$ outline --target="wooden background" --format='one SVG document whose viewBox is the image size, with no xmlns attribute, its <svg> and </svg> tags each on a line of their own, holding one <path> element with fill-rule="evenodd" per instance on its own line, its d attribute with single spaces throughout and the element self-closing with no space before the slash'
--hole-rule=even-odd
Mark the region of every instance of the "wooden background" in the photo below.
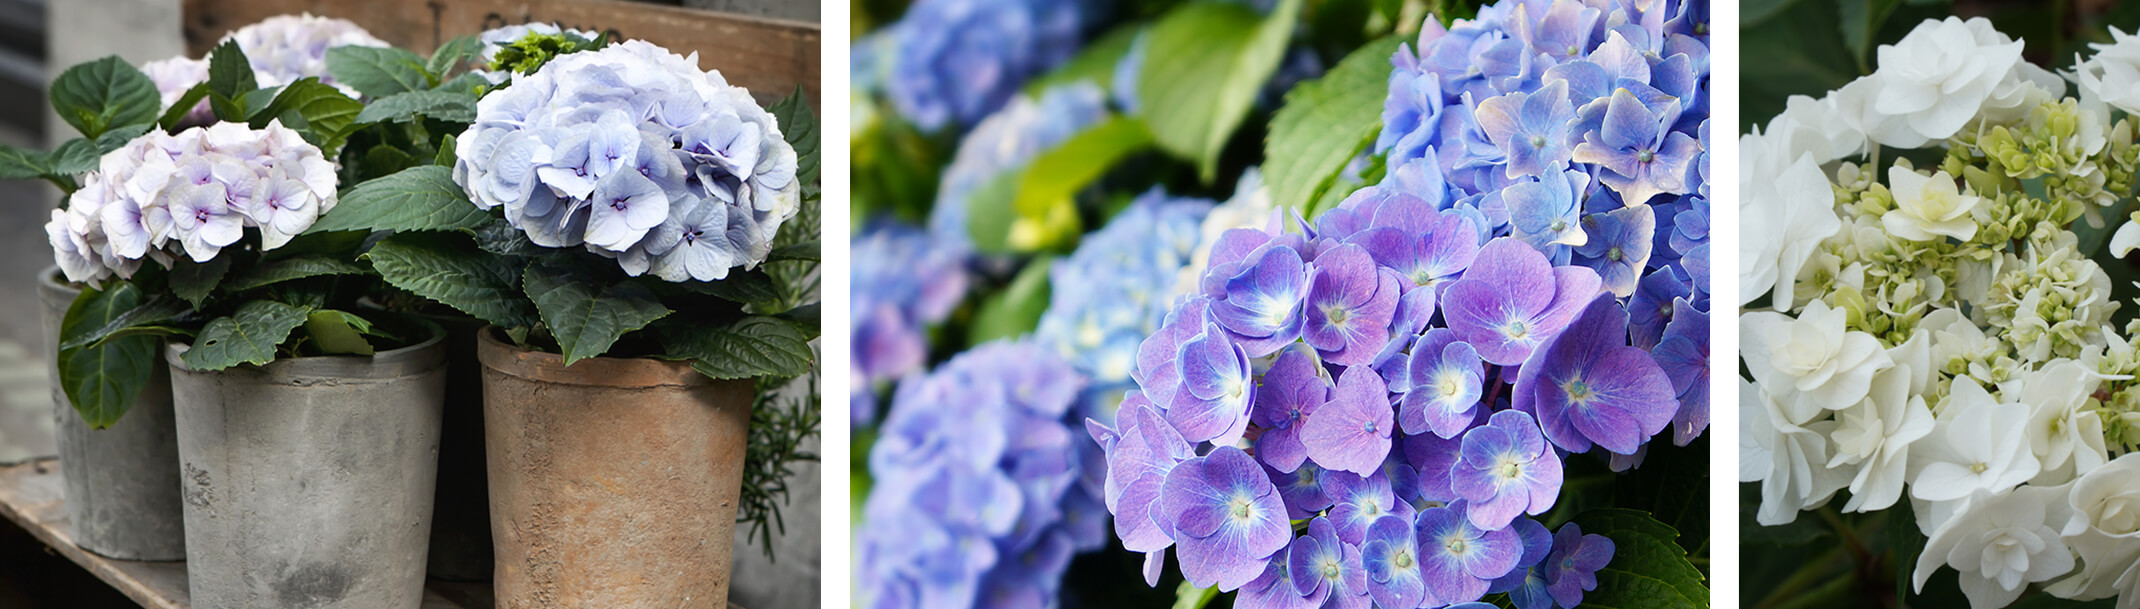
<svg viewBox="0 0 2140 609">
<path fill-rule="evenodd" d="M 497 27 L 528 22 L 554 22 L 564 27 L 607 32 L 614 39 L 644 39 L 684 56 L 697 51 L 701 68 L 719 70 L 729 83 L 749 89 L 762 104 L 786 97 L 800 85 L 822 115 L 820 80 L 821 28 L 816 24 L 611 0 L 183 0 L 183 33 L 189 56 L 203 57 L 227 32 L 275 15 L 305 13 L 349 19 L 391 44 L 426 54 L 447 40 Z"/>
</svg>

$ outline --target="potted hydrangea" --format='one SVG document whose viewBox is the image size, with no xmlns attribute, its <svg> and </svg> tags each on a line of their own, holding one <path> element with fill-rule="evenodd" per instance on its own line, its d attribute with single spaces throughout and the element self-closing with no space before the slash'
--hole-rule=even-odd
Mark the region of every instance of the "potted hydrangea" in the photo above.
<svg viewBox="0 0 2140 609">
<path fill-rule="evenodd" d="M 494 74 L 464 131 L 446 141 L 438 161 L 358 184 L 323 230 L 394 230 L 364 256 L 389 285 L 492 324 L 479 337 L 498 594 L 502 605 L 545 603 L 602 606 L 719 606 L 726 597 L 729 543 L 733 528 L 755 392 L 753 382 L 795 378 L 814 367 L 815 306 L 801 306 L 812 289 L 817 248 L 815 207 L 815 121 L 798 95 L 767 110 L 689 58 L 641 41 L 607 44 L 570 33 L 533 28 L 489 54 Z M 558 512 L 575 514 L 569 525 L 553 519 Z"/>
<path fill-rule="evenodd" d="M 90 425 L 110 425 L 137 403 L 171 409 L 177 455 L 139 460 L 138 470 L 168 473 L 173 500 L 182 495 L 191 600 L 206 607 L 281 607 L 296 601 L 413 608 L 420 604 L 443 395 L 443 329 L 423 319 L 359 308 L 359 298 L 376 290 L 377 280 L 356 258 L 370 240 L 364 231 L 324 231 L 317 221 L 343 200 L 337 186 L 391 167 L 395 129 L 376 126 L 389 120 L 344 91 L 380 99 L 385 82 L 439 89 L 458 88 L 424 65 L 450 64 L 460 50 L 409 68 L 415 79 L 358 78 L 329 85 L 316 73 L 337 63 L 382 63 L 376 49 L 352 52 L 305 41 L 350 38 L 346 21 L 270 21 L 281 33 L 240 30 L 206 59 L 208 78 L 165 101 L 151 78 L 112 57 L 79 67 L 55 85 L 55 107 L 88 137 L 49 154 L 8 150 L 13 171 L 42 175 L 71 193 L 48 227 L 62 273 L 81 290 L 68 307 L 58 330 L 59 384 Z M 255 49 L 272 58 L 311 57 L 294 63 L 249 61 L 246 41 L 257 39 Z M 200 101 L 206 100 L 213 125 L 183 127 Z M 122 443 L 119 450 L 141 453 L 147 444 Z M 100 497 L 102 486 L 73 497 Z"/>
<path fill-rule="evenodd" d="M 295 110 L 297 116 L 353 112 L 355 101 L 316 94 L 324 74 L 322 55 L 345 45 L 385 46 L 353 23 L 307 16 L 278 17 L 234 31 L 227 40 L 255 56 L 280 60 L 228 62 L 222 89 L 209 89 L 209 60 L 180 57 L 147 63 L 139 71 L 114 56 L 73 67 L 56 80 L 52 89 L 53 108 L 84 136 L 48 153 L 9 148 L 0 152 L 0 173 L 9 178 L 43 177 L 84 201 L 55 212 L 47 232 L 61 266 L 40 276 L 40 291 L 56 408 L 78 412 L 59 416 L 60 446 L 75 541 L 84 548 L 105 556 L 143 560 L 176 560 L 184 557 L 174 419 L 164 367 L 154 361 L 158 338 L 131 337 L 59 349 L 63 321 L 79 334 L 144 301 L 149 293 L 104 286 L 97 300 L 80 299 L 82 288 L 123 271 L 131 277 L 145 255 L 167 270 L 174 258 L 148 252 L 138 233 L 107 234 L 103 214 L 139 213 L 99 205 L 107 201 L 148 199 L 160 168 L 141 169 L 142 156 L 120 154 L 122 146 L 140 154 L 148 143 L 129 140 L 158 127 L 172 132 L 212 123 L 211 96 L 237 114 L 248 109 L 235 104 L 249 100 L 258 127 Z M 313 163 L 307 184 L 333 201 L 333 166 Z M 288 98 L 274 90 L 236 91 L 241 72 L 256 82 L 288 87 Z M 136 176 L 126 184 L 104 177 L 116 172 Z M 104 309 L 82 308 L 67 316 L 78 300 Z M 278 216 L 285 222 L 299 222 L 295 213 Z M 337 118 L 327 117 L 325 127 L 338 127 Z M 224 136 L 247 138 L 225 128 Z M 157 235 L 161 245 L 173 234 Z"/>
</svg>

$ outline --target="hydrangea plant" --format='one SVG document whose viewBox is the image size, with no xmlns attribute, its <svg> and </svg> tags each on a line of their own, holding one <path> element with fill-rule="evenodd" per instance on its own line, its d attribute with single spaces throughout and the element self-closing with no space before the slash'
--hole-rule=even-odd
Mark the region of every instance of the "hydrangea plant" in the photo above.
<svg viewBox="0 0 2140 609">
<path fill-rule="evenodd" d="M 1763 536 L 1805 527 L 1801 512 L 1819 512 L 1827 526 L 1851 534 L 1864 523 L 1885 523 L 1894 547 L 1897 593 L 1951 599 L 1957 591 L 1975 609 L 2007 606 L 2030 594 L 2085 601 L 2117 597 L 2119 607 L 2137 603 L 2135 524 L 2120 515 L 2134 466 L 2135 360 L 2113 276 L 2131 272 L 2118 257 L 2140 225 L 2109 226 L 2129 204 L 2136 158 L 2128 91 L 2114 85 L 2139 45 L 2116 29 L 2061 76 L 2023 59 L 2030 42 L 2010 37 L 1985 18 L 1926 18 L 1894 42 L 1873 48 L 1876 69 L 1822 96 L 1791 98 L 1785 111 L 1742 138 L 1741 355 L 1741 476 Z"/>
<path fill-rule="evenodd" d="M 972 237 L 975 307 L 949 316 L 922 344 L 1026 333 L 1059 352 L 1084 384 L 1075 413 L 1089 448 L 1057 510 L 1068 528 L 1086 525 L 1091 493 L 1115 538 L 1106 550 L 1036 561 L 1065 579 L 1029 585 L 1045 597 L 978 594 L 988 566 L 860 551 L 863 576 L 855 601 L 870 607 L 1152 603 L 1124 579 L 1173 592 L 1178 606 L 1200 607 L 1225 594 L 1240 607 L 1613 606 L 1707 605 L 1702 552 L 1708 415 L 1707 8 L 1698 2 L 1592 3 L 1569 1 L 1499 2 L 1465 18 L 1448 14 L 1369 42 L 1332 43 L 1299 24 L 1302 2 L 1184 4 L 1102 34 L 1062 67 L 1027 84 L 1032 99 L 1086 99 L 1077 112 L 1047 112 L 1049 138 L 976 137 L 1029 111 L 1014 100 L 959 143 L 956 157 L 979 159 L 988 171 L 936 175 L 932 233 Z M 1258 103 L 1296 46 L 1314 60 L 1317 43 L 1351 50 L 1327 72 Z M 870 511 L 858 528 L 874 547 L 944 545 L 908 525 L 922 516 Z M 886 420 L 871 455 L 905 453 L 918 424 L 960 438 L 962 420 Z M 1150 212 L 1161 192 L 1229 199 L 1196 223 Z M 910 376 L 893 405 L 897 419 L 907 385 L 970 374 L 973 357 L 1022 362 L 983 342 L 928 376 Z M 906 488 L 915 472 L 873 459 L 863 479 Z M 1262 140 L 1260 171 L 1240 163 L 1249 138 Z M 1015 399 L 1055 394 L 1064 383 L 1034 383 Z M 1001 321 L 1031 310 L 1030 324 L 1000 333 Z M 1400 17 L 1376 13 L 1361 25 L 1371 33 Z M 992 367 L 1004 376 L 1042 373 Z"/>
</svg>

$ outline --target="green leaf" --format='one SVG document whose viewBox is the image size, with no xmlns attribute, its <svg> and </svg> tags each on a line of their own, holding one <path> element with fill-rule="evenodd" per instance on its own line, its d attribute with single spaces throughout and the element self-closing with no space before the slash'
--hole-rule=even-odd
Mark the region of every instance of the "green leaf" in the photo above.
<svg viewBox="0 0 2140 609">
<path fill-rule="evenodd" d="M 282 88 L 268 105 L 250 118 L 254 129 L 263 128 L 272 120 L 293 112 L 302 118 L 306 125 L 299 132 L 306 137 L 307 141 L 321 147 L 331 156 L 361 112 L 368 111 L 364 104 L 349 97 L 336 87 L 324 84 L 315 78 L 305 78 Z M 298 126 L 285 124 L 293 129 Z"/>
<path fill-rule="evenodd" d="M 350 313 L 332 309 L 311 311 L 303 324 L 308 335 L 324 355 L 358 355 L 369 356 L 375 353 L 374 348 L 361 334 L 359 328 L 369 328 L 369 323 Z"/>
<path fill-rule="evenodd" d="M 1248 113 L 1256 95 L 1278 66 L 1300 12 L 1301 0 L 1282 0 L 1267 18 L 1247 6 L 1234 3 L 1202 2 L 1177 8 L 1152 27 L 1145 65 L 1138 76 L 1138 104 L 1160 147 L 1196 163 L 1206 184 L 1216 179 L 1218 156 Z"/>
<path fill-rule="evenodd" d="M 767 257 L 765 262 L 772 262 L 798 260 L 803 261 L 821 261 L 822 257 L 820 242 L 815 240 L 776 248 Z"/>
<path fill-rule="evenodd" d="M 1895 599 L 1908 599 L 1909 585 L 1912 579 L 1912 570 L 1928 541 L 1918 527 L 1914 509 L 1890 509 L 1884 511 L 1887 521 L 1885 525 L 1890 550 L 1894 553 L 1896 592 Z"/>
<path fill-rule="evenodd" d="M 451 169 L 457 164 L 457 136 L 449 133 L 442 137 L 433 164 Z"/>
<path fill-rule="evenodd" d="M 639 329 L 671 313 L 645 288 L 629 281 L 605 285 L 601 278 L 563 268 L 537 265 L 529 267 L 523 278 L 523 285 L 562 350 L 567 366 L 579 360 L 603 355 L 622 334 Z"/>
<path fill-rule="evenodd" d="M 195 85 L 182 94 L 171 106 L 165 109 L 157 124 L 161 128 L 168 130 L 173 129 L 204 99 L 209 95 L 210 91 L 208 83 L 204 82 Z"/>
<path fill-rule="evenodd" d="M 1146 30 L 1143 23 L 1132 23 L 1116 27 L 1079 49 L 1076 55 L 1060 66 L 1026 83 L 1021 91 L 1036 98 L 1053 87 L 1079 82 L 1088 82 L 1111 94 L 1115 86 L 1115 71 L 1121 61 L 1130 51 L 1138 35 Z"/>
<path fill-rule="evenodd" d="M 664 334 L 664 343 L 670 355 L 694 360 L 694 368 L 709 377 L 720 380 L 771 377 L 793 377 L 808 373 L 813 369 L 815 357 L 806 334 L 792 323 L 771 317 L 754 316 L 745 318 L 725 328 L 711 328 L 696 324 L 677 324 L 677 329 Z"/>
<path fill-rule="evenodd" d="M 796 179 L 804 184 L 804 189 L 814 189 L 819 179 L 820 163 L 820 125 L 808 102 L 807 96 L 799 86 L 793 94 L 767 108 L 774 117 L 785 139 L 796 152 L 798 159 Z"/>
<path fill-rule="evenodd" d="M 100 156 L 93 141 L 86 138 L 74 138 L 63 143 L 53 151 L 51 158 L 50 174 L 71 176 L 97 170 L 100 163 Z"/>
<path fill-rule="evenodd" d="M 56 360 L 63 392 L 84 422 L 95 429 L 109 428 L 127 412 L 161 363 L 158 359 L 159 340 L 151 336 L 129 336 L 91 347 L 59 350 Z M 71 305 L 62 322 L 62 334 L 77 333 L 117 321 L 140 306 L 145 297 L 141 290 L 126 282 L 120 282 L 107 289 L 85 289 Z"/>
<path fill-rule="evenodd" d="M 425 65 L 426 72 L 437 78 L 443 78 L 479 53 L 482 46 L 477 37 L 471 35 L 457 37 L 438 47 Z"/>
<path fill-rule="evenodd" d="M 977 345 L 1003 338 L 1015 338 L 1032 332 L 1050 302 L 1050 280 L 1049 271 L 1053 259 L 1039 258 L 1028 264 L 1003 291 L 990 296 L 984 300 L 977 311 L 968 336 L 968 345 Z"/>
<path fill-rule="evenodd" d="M 467 94 L 434 90 L 423 90 L 397 94 L 375 100 L 368 106 L 364 106 L 356 118 L 357 123 L 407 122 L 420 115 L 448 122 L 472 123 L 476 116 L 476 97 Z"/>
<path fill-rule="evenodd" d="M 732 271 L 728 277 L 719 281 L 701 282 L 695 281 L 676 284 L 679 288 L 692 292 L 711 296 L 746 305 L 768 306 L 780 303 L 784 298 L 782 292 L 766 273 L 758 271 Z"/>
<path fill-rule="evenodd" d="M 394 230 L 398 231 L 463 229 L 479 227 L 492 221 L 490 214 L 474 205 L 460 186 L 453 181 L 450 168 L 425 164 L 359 184 L 343 196 L 335 208 L 322 216 L 306 233 L 345 230 Z"/>
<path fill-rule="evenodd" d="M 396 234 L 378 242 L 365 256 L 386 282 L 422 297 L 433 300 L 495 325 L 508 328 L 532 326 L 538 319 L 519 287 L 519 267 L 509 259 L 481 251 L 467 236 L 441 232 L 411 232 Z"/>
<path fill-rule="evenodd" d="M 26 149 L 0 143 L 0 179 L 23 179 L 36 178 L 52 172 L 52 154 L 43 151 Z"/>
<path fill-rule="evenodd" d="M 1153 136 L 1141 120 L 1114 116 L 1081 132 L 1054 149 L 1046 151 L 1032 161 L 1023 172 L 1014 204 L 1020 216 L 1027 218 L 1044 218 L 1054 207 L 1074 205 L 1073 196 L 1124 158 L 1151 145 Z"/>
<path fill-rule="evenodd" d="M 347 85 L 372 98 L 379 99 L 401 93 L 430 89 L 432 84 L 425 74 L 426 59 L 404 49 L 357 46 L 344 46 L 328 49 L 325 56 L 326 68 L 338 83 Z"/>
<path fill-rule="evenodd" d="M 169 287 L 174 294 L 199 309 L 205 300 L 214 290 L 224 277 L 229 269 L 231 255 L 215 256 L 207 263 L 196 263 L 190 257 L 180 256 L 174 262 L 169 275 Z"/>
<path fill-rule="evenodd" d="M 208 322 L 192 345 L 181 357 L 187 367 L 199 371 L 215 371 L 246 363 L 265 365 L 275 359 L 279 345 L 287 339 L 292 331 L 307 320 L 311 309 L 269 300 L 254 300 L 241 305 L 231 316 L 218 318 Z"/>
<path fill-rule="evenodd" d="M 491 83 L 480 75 L 473 72 L 467 72 L 443 82 L 430 90 L 460 94 L 475 95 L 492 87 Z"/>
<path fill-rule="evenodd" d="M 1175 602 L 1171 605 L 1172 609 L 1203 609 L 1220 593 L 1216 587 L 1202 588 L 1184 580 L 1177 588 Z"/>
<path fill-rule="evenodd" d="M 1617 508 L 1587 510 L 1574 518 L 1585 534 L 1603 535 L 1614 542 L 1615 553 L 1606 567 L 1597 573 L 1598 589 L 1585 593 L 1585 607 L 1640 607 L 1660 609 L 1706 609 L 1709 605 L 1709 591 L 1699 570 L 1688 560 L 1684 550 L 1677 543 L 1678 532 L 1641 511 Z"/>
<path fill-rule="evenodd" d="M 114 127 L 156 121 L 160 112 L 161 98 L 153 82 L 139 70 L 115 55 L 70 67 L 50 84 L 49 100 L 55 112 L 84 136 L 94 139 Z"/>
<path fill-rule="evenodd" d="M 59 349 L 66 350 L 96 346 L 111 340 L 116 336 L 130 335 L 129 329 L 152 326 L 169 321 L 191 310 L 186 304 L 166 294 L 143 296 L 133 307 L 117 314 L 100 325 L 63 325 Z"/>
<path fill-rule="evenodd" d="M 227 293 L 234 293 L 292 280 L 325 275 L 370 274 L 371 270 L 362 265 L 332 257 L 308 255 L 267 262 L 255 266 L 223 282 L 220 288 Z"/>
<path fill-rule="evenodd" d="M 1391 68 L 1390 58 L 1403 42 L 1394 36 L 1373 42 L 1352 53 L 1322 77 L 1297 86 L 1285 95 L 1283 106 L 1274 114 L 1265 146 L 1264 178 L 1276 206 L 1307 210 L 1307 206 L 1329 190 L 1349 161 L 1373 143 L 1381 128 L 1380 108 L 1386 97 L 1387 81 Z"/>
<path fill-rule="evenodd" d="M 1011 251 L 1011 231 L 1019 217 L 1016 207 L 1012 203 L 1019 181 L 1018 170 L 1004 171 L 980 184 L 969 192 L 966 203 L 968 232 L 976 248 L 984 252 L 1001 253 Z"/>
<path fill-rule="evenodd" d="M 1873 47 L 1874 39 L 1881 26 L 1903 0 L 1838 0 L 1840 32 L 1852 55 L 1860 65 L 1864 64 L 1869 52 Z"/>
<path fill-rule="evenodd" d="M 246 94 L 259 88 L 252 66 L 240 46 L 233 39 L 224 41 L 211 51 L 209 58 L 209 79 L 206 84 L 213 95 L 230 100 L 237 100 Z"/>
</svg>

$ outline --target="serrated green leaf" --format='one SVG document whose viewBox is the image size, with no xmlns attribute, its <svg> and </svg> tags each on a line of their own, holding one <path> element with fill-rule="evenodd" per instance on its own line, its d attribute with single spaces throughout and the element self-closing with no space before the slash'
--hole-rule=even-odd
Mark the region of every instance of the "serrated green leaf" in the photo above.
<svg viewBox="0 0 2140 609">
<path fill-rule="evenodd" d="M 292 280 L 325 275 L 368 274 L 371 270 L 360 264 L 330 257 L 309 255 L 266 262 L 255 266 L 223 282 L 220 288 L 229 294 Z"/>
<path fill-rule="evenodd" d="M 439 46 L 425 65 L 425 70 L 435 78 L 444 78 L 471 58 L 475 57 L 482 47 L 481 43 L 476 36 L 469 35 L 454 38 Z"/>
<path fill-rule="evenodd" d="M 431 90 L 461 94 L 476 95 L 492 86 L 488 80 L 473 72 L 466 72 L 441 83 Z"/>
<path fill-rule="evenodd" d="M 191 310 L 185 303 L 167 294 L 155 294 L 142 297 L 135 306 L 116 315 L 101 325 L 63 325 L 59 349 L 66 350 L 94 346 L 126 334 L 128 329 L 155 325 L 169 321 Z"/>
<path fill-rule="evenodd" d="M 469 230 L 474 238 L 476 246 L 485 252 L 502 256 L 518 256 L 525 257 L 537 255 L 547 250 L 528 241 L 525 233 L 502 218 L 496 218 L 491 223 Z"/>
<path fill-rule="evenodd" d="M 992 295 L 982 302 L 969 329 L 968 345 L 977 345 L 999 339 L 1019 337 L 1031 333 L 1050 302 L 1050 270 L 1052 259 L 1040 258 L 1028 263 L 1002 292 Z"/>
<path fill-rule="evenodd" d="M 59 350 L 56 360 L 63 392 L 84 422 L 95 429 L 109 428 L 127 412 L 160 365 L 157 352 L 160 341 L 151 336 L 130 336 L 112 340 L 101 345 Z M 130 283 L 119 282 L 106 289 L 85 289 L 70 307 L 61 324 L 62 334 L 102 327 L 139 308 L 146 295 Z"/>
<path fill-rule="evenodd" d="M 476 119 L 476 99 L 473 95 L 433 90 L 407 92 L 378 99 L 366 106 L 356 118 L 358 123 L 407 122 L 420 115 L 448 122 L 469 123 Z"/>
<path fill-rule="evenodd" d="M 817 241 L 810 241 L 775 248 L 766 258 L 765 262 L 792 261 L 821 261 L 821 243 Z"/>
<path fill-rule="evenodd" d="M 69 67 L 50 84 L 49 100 L 55 113 L 85 137 L 94 139 L 115 127 L 156 121 L 159 115 L 161 98 L 153 82 L 139 70 L 115 55 Z"/>
<path fill-rule="evenodd" d="M 1054 149 L 1043 152 L 1022 171 L 1019 187 L 1013 203 L 1020 216 L 1027 218 L 1044 218 L 1055 206 L 1074 205 L 1073 196 L 1124 158 L 1151 145 L 1153 136 L 1142 121 L 1124 117 L 1112 117 L 1077 134 Z"/>
<path fill-rule="evenodd" d="M 450 168 L 426 165 L 411 168 L 359 184 L 343 196 L 335 208 L 322 216 L 306 233 L 346 230 L 389 230 L 404 231 L 465 229 L 483 226 L 491 221 L 490 214 L 474 205 L 460 186 L 453 181 Z"/>
<path fill-rule="evenodd" d="M 396 234 L 375 244 L 366 257 L 387 283 L 454 308 L 491 324 L 507 328 L 532 326 L 538 319 L 519 286 L 519 268 L 509 259 L 483 252 L 465 235 L 442 232 L 410 232 Z"/>
<path fill-rule="evenodd" d="M 219 44 L 209 55 L 209 78 L 206 83 L 211 94 L 229 100 L 237 100 L 246 94 L 259 88 L 253 69 L 243 50 L 234 39 L 228 39 Z"/>
<path fill-rule="evenodd" d="M 804 184 L 804 188 L 814 188 L 819 179 L 820 157 L 820 125 L 810 106 L 805 92 L 799 86 L 793 94 L 766 108 L 774 117 L 785 139 L 797 153 L 796 179 Z"/>
<path fill-rule="evenodd" d="M 1350 160 L 1373 143 L 1381 127 L 1380 108 L 1386 96 L 1391 57 L 1402 42 L 1394 37 L 1374 41 L 1349 55 L 1323 77 L 1300 84 L 1286 94 L 1281 108 L 1274 114 L 1264 146 L 1266 160 L 1262 168 L 1274 205 L 1308 211 L 1308 206 L 1329 190 Z"/>
<path fill-rule="evenodd" d="M 305 78 L 282 88 L 266 106 L 252 116 L 250 125 L 256 129 L 265 127 L 269 122 L 293 112 L 305 122 L 300 132 L 307 140 L 332 154 L 359 114 L 367 109 L 363 103 L 349 97 L 336 87 L 324 84 L 315 78 Z M 295 130 L 300 127 L 285 124 Z"/>
<path fill-rule="evenodd" d="M 199 371 L 215 371 L 246 363 L 264 365 L 275 360 L 279 344 L 287 340 L 291 332 L 307 320 L 310 309 L 269 300 L 254 300 L 241 305 L 231 316 L 218 318 L 208 322 L 190 347 L 181 357 L 187 367 Z"/>
<path fill-rule="evenodd" d="M 537 265 L 529 267 L 523 278 L 523 284 L 543 320 L 560 346 L 567 366 L 579 360 L 603 355 L 617 339 L 627 332 L 635 331 L 671 313 L 645 288 L 629 281 L 605 285 L 601 278 L 559 267 Z"/>
<path fill-rule="evenodd" d="M 368 321 L 349 313 L 332 309 L 311 311 L 303 324 L 312 343 L 325 355 L 358 355 L 369 356 L 375 353 L 374 348 L 360 333 L 359 327 L 369 327 Z"/>
<path fill-rule="evenodd" d="M 357 46 L 344 46 L 328 49 L 324 57 L 328 72 L 338 83 L 350 86 L 365 95 L 377 99 L 401 93 L 430 89 L 431 83 L 425 74 L 426 59 L 404 49 Z"/>
<path fill-rule="evenodd" d="M 174 261 L 169 277 L 169 286 L 173 294 L 188 302 L 198 309 L 223 279 L 230 267 L 230 255 L 214 256 L 207 263 L 196 263 L 189 257 L 182 256 Z"/>
<path fill-rule="evenodd" d="M 451 168 L 457 164 L 457 136 L 453 134 L 447 134 L 442 139 L 434 159 L 433 164 L 444 167 Z"/>
<path fill-rule="evenodd" d="M 815 357 L 809 345 L 809 337 L 792 323 L 769 317 L 747 317 L 725 328 L 708 328 L 685 324 L 663 336 L 669 355 L 691 359 L 695 369 L 709 377 L 721 380 L 770 377 L 789 378 L 808 373 L 813 369 Z"/>
<path fill-rule="evenodd" d="M 1138 104 L 1160 147 L 1196 164 L 1201 178 L 1208 183 L 1216 179 L 1218 156 L 1247 115 L 1258 92 L 1277 68 L 1299 16 L 1302 0 L 1281 0 L 1267 18 L 1244 4 L 1209 2 L 1186 5 L 1171 12 L 1152 27 L 1145 63 L 1138 77 Z"/>
<path fill-rule="evenodd" d="M 0 179 L 23 179 L 36 178 L 52 172 L 52 154 L 41 151 L 26 149 L 0 143 Z"/>
<path fill-rule="evenodd" d="M 207 98 L 210 92 L 208 83 L 202 82 L 191 87 L 178 98 L 170 107 L 166 108 L 157 123 L 159 127 L 168 130 L 176 128 L 184 119 L 202 100 Z"/>
<path fill-rule="evenodd" d="M 1583 607 L 1640 607 L 1660 609 L 1706 609 L 1709 605 L 1709 591 L 1700 570 L 1693 565 L 1677 542 L 1678 532 L 1640 511 L 1618 508 L 1587 510 L 1574 518 L 1585 534 L 1603 535 L 1613 541 L 1615 551 L 1611 561 L 1597 573 L 1598 585 L 1596 590 L 1585 593 Z"/>
<path fill-rule="evenodd" d="M 703 294 L 746 305 L 772 305 L 784 299 L 777 285 L 763 271 L 731 271 L 728 277 L 718 281 L 702 282 L 695 281 L 678 283 L 677 288 L 696 293 Z"/>
<path fill-rule="evenodd" d="M 74 138 L 63 143 L 52 152 L 50 172 L 57 175 L 78 175 L 99 169 L 100 157 L 93 142 L 85 138 Z"/>
</svg>

